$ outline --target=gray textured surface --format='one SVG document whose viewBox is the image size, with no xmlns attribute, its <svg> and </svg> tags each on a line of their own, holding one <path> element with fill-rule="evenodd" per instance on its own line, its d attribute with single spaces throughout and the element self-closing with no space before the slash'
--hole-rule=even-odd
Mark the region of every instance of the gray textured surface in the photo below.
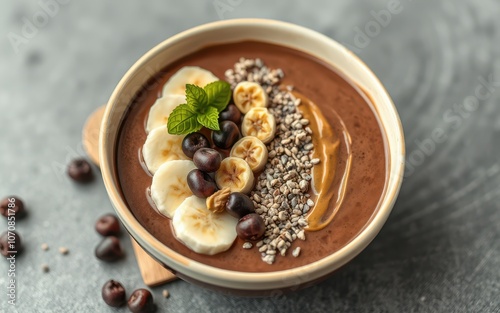
<svg viewBox="0 0 500 313">
<path fill-rule="evenodd" d="M 401 1 L 401 13 L 391 15 L 391 21 L 362 45 L 356 45 L 354 28 L 374 27 L 371 12 L 386 8 L 391 1 L 263 1 L 243 0 L 221 17 L 260 17 L 282 19 L 315 29 L 353 48 L 385 83 L 399 110 L 405 130 L 410 169 L 394 211 L 381 233 L 361 255 L 330 279 L 312 288 L 279 299 L 244 299 L 221 295 L 178 281 L 167 285 L 172 298 L 165 300 L 161 297 L 161 287 L 152 289 L 162 312 L 500 312 L 500 232 L 499 187 L 500 82 L 491 87 L 491 93 L 471 107 L 481 78 L 500 81 L 500 3 L 495 0 L 467 1 Z M 121 76 L 146 51 L 170 35 L 199 24 L 220 19 L 211 1 L 66 1 L 55 15 L 15 52 L 7 37 L 10 32 L 22 35 L 23 18 L 31 19 L 41 8 L 37 1 L 3 1 L 0 15 L 0 195 L 20 194 L 28 205 L 29 217 L 16 224 L 26 244 L 26 252 L 17 262 L 17 307 L 7 306 L 7 264 L 0 262 L 0 312 L 94 312 L 111 312 L 100 299 L 100 286 L 110 276 L 122 281 L 129 290 L 143 285 L 128 241 L 128 257 L 122 262 L 110 265 L 99 262 L 91 255 L 99 238 L 93 229 L 94 220 L 102 213 L 112 211 L 101 180 L 83 188 L 73 184 L 61 173 L 68 159 L 82 153 L 80 134 L 84 120 L 96 106 L 105 103 Z M 434 130 L 441 129 L 446 138 L 443 142 L 428 144 Z M 56 251 L 59 246 L 67 246 L 71 253 L 64 257 Z M 50 273 L 42 274 L 41 263 L 50 264 Z M 44 241 L 51 246 L 46 253 L 39 248 Z M 0 222 L 0 231 L 6 229 L 5 222 Z M 427 148 L 421 148 L 420 142 L 427 142 Z"/>
</svg>

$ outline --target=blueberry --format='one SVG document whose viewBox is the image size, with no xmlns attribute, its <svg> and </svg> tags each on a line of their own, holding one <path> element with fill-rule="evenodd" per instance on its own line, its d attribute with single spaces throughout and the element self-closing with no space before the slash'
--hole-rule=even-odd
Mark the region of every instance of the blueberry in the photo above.
<svg viewBox="0 0 500 313">
<path fill-rule="evenodd" d="M 153 297 L 150 291 L 146 289 L 138 289 L 133 292 L 128 301 L 128 307 L 131 312 L 136 313 L 146 313 L 155 312 L 156 308 Z"/>
<path fill-rule="evenodd" d="M 19 197 L 15 196 L 9 196 L 1 201 L 0 204 L 0 214 L 6 217 L 13 216 L 15 216 L 15 218 L 20 218 L 24 216 L 25 216 L 26 212 L 24 208 L 24 204 L 23 202 Z"/>
<path fill-rule="evenodd" d="M 113 280 L 108 280 L 103 286 L 101 291 L 102 297 L 105 303 L 112 307 L 119 307 L 123 306 L 126 302 L 126 294 L 125 290 L 123 286 L 120 282 Z"/>
<path fill-rule="evenodd" d="M 238 236 L 239 237 L 244 240 L 257 240 L 261 238 L 264 234 L 266 229 L 264 221 L 258 214 L 254 213 L 243 216 L 238 222 L 236 229 Z"/>
<path fill-rule="evenodd" d="M 190 157 L 188 158 L 193 158 L 194 155 L 197 150 L 201 148 L 208 148 L 210 147 L 210 143 L 208 139 L 202 134 L 197 132 L 195 132 L 185 136 L 182 142 L 182 149 L 186 156 Z"/>
<path fill-rule="evenodd" d="M 111 214 L 107 214 L 102 216 L 96 221 L 95 228 L 98 233 L 104 236 L 111 236 L 109 235 L 118 236 L 120 233 L 120 223 L 118 219 L 115 215 Z"/>
<path fill-rule="evenodd" d="M 241 218 L 248 214 L 255 213 L 255 207 L 251 199 L 246 195 L 240 192 L 234 192 L 230 194 L 226 203 L 226 209 L 228 213 L 237 218 Z"/>
<path fill-rule="evenodd" d="M 241 113 L 237 107 L 233 104 L 229 104 L 224 110 L 219 113 L 219 122 L 226 121 L 231 121 L 237 124 L 241 123 Z"/>
<path fill-rule="evenodd" d="M 81 183 L 85 183 L 91 181 L 93 177 L 91 165 L 90 166 L 89 162 L 84 159 L 73 159 L 68 166 L 67 170 L 67 174 L 75 181 Z"/>
<path fill-rule="evenodd" d="M 213 149 L 207 148 L 202 148 L 195 152 L 193 157 L 193 161 L 196 166 L 201 170 L 205 172 L 209 172 L 210 173 L 215 172 L 219 169 L 222 159 L 222 158 L 219 152 Z"/>
<path fill-rule="evenodd" d="M 212 132 L 212 139 L 215 145 L 220 148 L 225 149 L 229 149 L 239 140 L 240 136 L 240 132 L 237 125 L 234 122 L 226 120 L 228 121 L 222 121 L 219 125 L 221 130 Z"/>
<path fill-rule="evenodd" d="M 194 169 L 189 172 L 187 178 L 187 183 L 193 194 L 199 197 L 204 198 L 208 197 L 217 191 L 217 186 L 214 180 L 209 174 L 198 169 Z"/>
<path fill-rule="evenodd" d="M 17 232 L 13 231 L 6 231 L 0 235 L 0 252 L 4 257 L 8 257 L 16 255 L 20 253 L 21 253 L 22 249 L 23 249 L 21 239 Z"/>
<path fill-rule="evenodd" d="M 101 260 L 108 262 L 113 262 L 123 258 L 125 254 L 119 239 L 114 236 L 108 236 L 103 239 L 98 245 L 95 250 L 95 256 Z"/>
</svg>

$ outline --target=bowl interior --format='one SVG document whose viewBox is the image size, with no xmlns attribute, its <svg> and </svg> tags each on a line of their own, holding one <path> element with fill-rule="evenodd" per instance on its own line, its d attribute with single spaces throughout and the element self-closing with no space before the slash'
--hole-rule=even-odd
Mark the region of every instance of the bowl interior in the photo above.
<svg viewBox="0 0 500 313">
<path fill-rule="evenodd" d="M 203 283 L 228 288 L 253 290 L 283 288 L 315 280 L 328 274 L 345 264 L 365 248 L 376 235 L 388 217 L 398 193 L 402 179 L 404 159 L 404 142 L 401 124 L 395 108 L 389 96 L 380 82 L 364 63 L 344 47 L 329 38 L 311 30 L 291 24 L 269 20 L 241 19 L 213 23 L 197 27 L 172 37 L 155 47 L 134 64 L 119 83 L 109 100 L 103 121 L 100 137 L 100 159 L 104 182 L 113 205 L 126 228 L 142 247 L 156 258 L 169 267 Z M 265 273 L 247 273 L 223 270 L 192 261 L 163 245 L 144 229 L 133 216 L 122 197 L 116 172 L 115 151 L 119 128 L 126 112 L 134 97 L 145 83 L 166 66 L 182 57 L 206 46 L 245 40 L 261 41 L 289 47 L 312 55 L 336 68 L 366 93 L 372 100 L 386 139 L 387 161 L 387 176 L 384 194 L 377 210 L 368 224 L 355 239 L 340 250 L 321 260 L 308 265 L 288 270 Z"/>
</svg>

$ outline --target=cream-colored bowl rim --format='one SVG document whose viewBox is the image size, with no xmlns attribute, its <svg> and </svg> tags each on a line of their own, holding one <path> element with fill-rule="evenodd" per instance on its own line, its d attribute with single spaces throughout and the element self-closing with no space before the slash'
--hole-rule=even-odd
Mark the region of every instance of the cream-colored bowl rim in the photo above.
<svg viewBox="0 0 500 313">
<path fill-rule="evenodd" d="M 164 41 L 149 51 L 134 64 L 121 80 L 114 91 L 109 101 L 104 115 L 99 144 L 101 169 L 106 189 L 119 217 L 132 236 L 152 255 L 172 269 L 201 282 L 215 286 L 243 290 L 269 290 L 293 286 L 312 281 L 324 276 L 345 264 L 362 251 L 373 239 L 378 233 L 391 212 L 402 182 L 404 167 L 404 140 L 402 127 L 395 107 L 387 92 L 371 70 L 358 58 L 343 46 L 331 39 L 315 31 L 296 25 L 279 21 L 262 19 L 236 19 L 210 23 L 196 27 L 180 33 Z M 258 26 L 307 36 L 329 48 L 338 50 L 351 62 L 361 70 L 373 84 L 377 94 L 389 111 L 387 118 L 393 121 L 392 125 L 382 125 L 386 134 L 390 129 L 393 139 L 393 149 L 388 156 L 388 182 L 385 188 L 385 194 L 378 209 L 367 226 L 348 244 L 336 252 L 316 262 L 292 269 L 272 272 L 255 273 L 226 270 L 206 265 L 192 260 L 174 251 L 163 244 L 150 234 L 135 218 L 122 198 L 119 184 L 112 170 L 114 161 L 112 153 L 108 153 L 110 148 L 114 149 L 117 137 L 111 138 L 107 137 L 110 116 L 114 106 L 123 91 L 123 86 L 152 58 L 166 48 L 185 38 L 236 26 L 253 27 Z M 335 65 L 326 60 L 330 64 Z"/>
</svg>

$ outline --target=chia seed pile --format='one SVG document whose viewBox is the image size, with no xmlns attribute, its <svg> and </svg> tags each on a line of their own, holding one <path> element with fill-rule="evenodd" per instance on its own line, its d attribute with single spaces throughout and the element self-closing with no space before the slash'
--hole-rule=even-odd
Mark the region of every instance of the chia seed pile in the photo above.
<svg viewBox="0 0 500 313">
<path fill-rule="evenodd" d="M 258 83 L 264 88 L 269 98 L 268 110 L 275 116 L 277 128 L 275 138 L 267 145 L 268 151 L 268 161 L 264 170 L 256 179 L 257 183 L 250 196 L 256 208 L 256 212 L 264 219 L 266 227 L 265 235 L 256 245 L 263 261 L 269 264 L 273 264 L 277 254 L 285 256 L 288 249 L 296 239 L 305 240 L 304 227 L 308 225 L 305 216 L 314 204 L 308 193 L 311 181 L 311 168 L 320 162 L 319 158 L 312 159 L 313 147 L 309 120 L 304 118 L 297 108 L 302 102 L 291 93 L 293 87 L 288 85 L 284 91 L 278 86 L 284 75 L 282 69 L 270 69 L 259 59 L 250 59 L 240 58 L 233 69 L 228 69 L 225 73 L 226 80 L 230 83 L 233 89 L 240 81 L 249 81 Z M 298 257 L 300 253 L 300 247 L 296 247 L 292 252 L 293 257 Z M 243 249 L 251 249 L 253 245 L 251 242 L 244 242 Z"/>
</svg>

